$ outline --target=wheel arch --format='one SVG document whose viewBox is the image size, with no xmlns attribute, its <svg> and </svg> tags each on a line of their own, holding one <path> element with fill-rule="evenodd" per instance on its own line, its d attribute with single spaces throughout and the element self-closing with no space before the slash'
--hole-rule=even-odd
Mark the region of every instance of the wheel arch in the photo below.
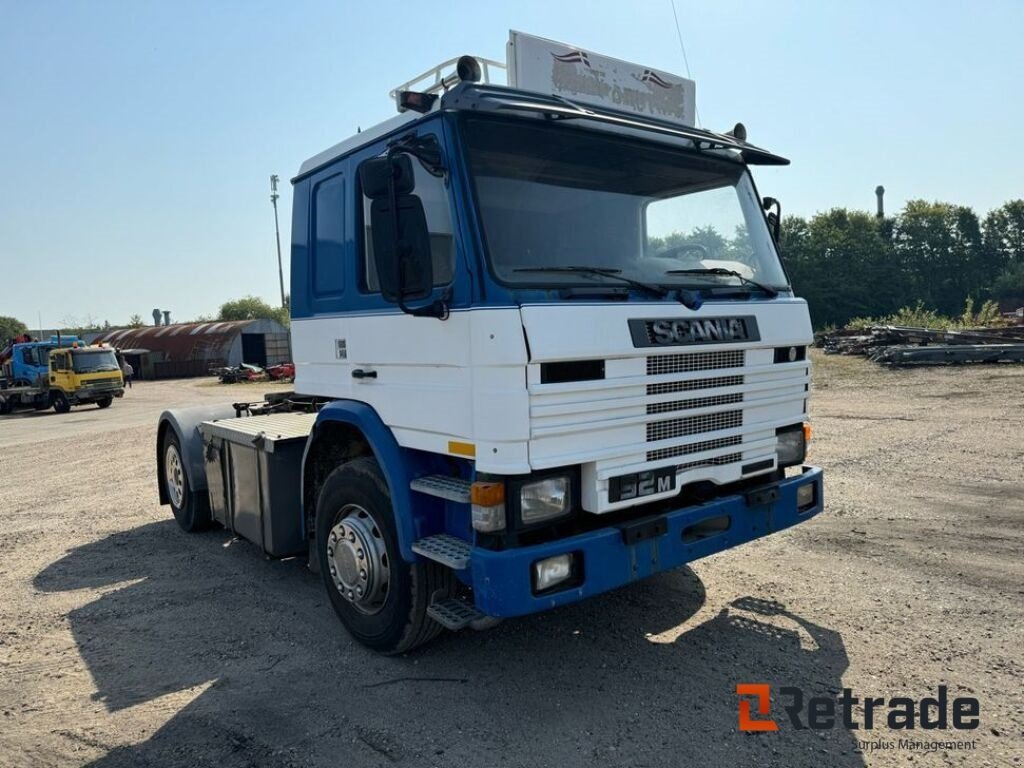
<svg viewBox="0 0 1024 768">
<path fill-rule="evenodd" d="M 302 475 L 303 530 L 308 539 L 315 530 L 315 518 L 318 484 L 342 461 L 364 455 L 373 456 L 380 467 L 389 490 L 402 558 L 411 562 L 417 559 L 410 546 L 421 534 L 422 521 L 416 517 L 410 483 L 412 479 L 435 469 L 431 465 L 444 457 L 403 448 L 398 444 L 393 433 L 371 406 L 357 401 L 339 400 L 327 404 L 319 413 L 304 452 Z"/>
<path fill-rule="evenodd" d="M 207 491 L 202 441 L 198 426 L 205 421 L 235 417 L 234 406 L 226 405 L 202 406 L 166 410 L 159 416 L 155 448 L 156 465 L 159 500 L 161 504 L 170 504 L 166 489 L 162 451 L 162 447 L 165 436 L 170 429 L 177 436 L 192 491 Z"/>
</svg>

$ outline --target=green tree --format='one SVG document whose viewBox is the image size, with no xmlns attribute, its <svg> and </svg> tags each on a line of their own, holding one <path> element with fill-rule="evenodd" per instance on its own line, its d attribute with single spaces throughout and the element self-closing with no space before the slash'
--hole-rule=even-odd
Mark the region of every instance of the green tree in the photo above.
<svg viewBox="0 0 1024 768">
<path fill-rule="evenodd" d="M 270 319 L 275 320 L 287 326 L 289 322 L 289 313 L 287 308 L 273 307 L 258 297 L 250 295 L 225 303 L 220 307 L 218 319 L 222 321 L 262 319 Z"/>
<path fill-rule="evenodd" d="M 25 324 L 13 317 L 5 316 L 0 316 L 0 346 L 4 345 L 11 339 L 21 334 L 27 333 L 28 329 Z"/>
<path fill-rule="evenodd" d="M 1011 299 L 1019 301 L 1024 305 L 1024 261 L 1020 261 L 1009 266 L 994 282 L 992 288 L 992 295 L 1001 299 Z"/>
<path fill-rule="evenodd" d="M 1024 263 L 1024 200 L 1013 200 L 990 212 L 985 218 L 983 227 L 985 246 L 989 256 L 989 266 L 999 269 L 1013 263 Z"/>
<path fill-rule="evenodd" d="M 891 240 L 884 236 L 885 230 L 874 216 L 865 212 L 834 209 L 816 215 L 808 221 L 799 217 L 787 217 L 783 223 L 780 249 L 796 293 L 808 300 L 813 322 L 816 326 L 844 324 L 850 317 L 875 315 L 895 311 L 903 303 L 902 276 L 894 269 Z"/>
<path fill-rule="evenodd" d="M 981 294 L 990 275 L 986 276 L 985 251 L 982 244 L 981 228 L 976 215 L 970 208 L 947 203 L 911 200 L 897 217 L 894 230 L 895 257 L 909 281 L 907 298 L 920 300 L 944 314 L 951 315 L 957 313 L 968 296 Z"/>
<path fill-rule="evenodd" d="M 132 328 L 138 328 L 143 327 L 145 323 L 142 317 L 138 314 L 133 314 L 129 319 L 127 327 Z"/>
</svg>

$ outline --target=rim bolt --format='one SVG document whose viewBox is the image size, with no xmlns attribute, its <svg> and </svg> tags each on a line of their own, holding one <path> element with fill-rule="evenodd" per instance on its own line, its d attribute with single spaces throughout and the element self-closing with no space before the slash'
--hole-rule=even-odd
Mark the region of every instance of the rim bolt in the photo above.
<svg viewBox="0 0 1024 768">
<path fill-rule="evenodd" d="M 364 554 L 363 549 L 359 548 L 356 553 L 357 556 L 360 560 L 364 559 Z"/>
<path fill-rule="evenodd" d="M 333 557 L 334 553 L 333 547 L 329 546 L 327 549 L 327 554 L 328 552 L 329 557 Z"/>
<path fill-rule="evenodd" d="M 360 579 L 365 581 L 367 578 L 367 573 L 365 569 L 361 569 L 360 572 Z"/>
<path fill-rule="evenodd" d="M 363 589 L 360 585 L 356 590 L 357 594 L 361 597 L 363 596 Z"/>
</svg>

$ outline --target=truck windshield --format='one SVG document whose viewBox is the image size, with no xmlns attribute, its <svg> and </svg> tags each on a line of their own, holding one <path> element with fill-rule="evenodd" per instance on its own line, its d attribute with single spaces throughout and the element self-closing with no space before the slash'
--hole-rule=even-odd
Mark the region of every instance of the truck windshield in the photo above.
<svg viewBox="0 0 1024 768">
<path fill-rule="evenodd" d="M 497 278 L 506 284 L 555 285 L 615 284 L 601 270 L 649 284 L 708 288 L 724 286 L 751 291 L 749 280 L 777 289 L 789 288 L 748 173 L 741 163 L 651 143 L 568 127 L 500 120 L 470 119 L 465 123 L 467 152 L 491 266 Z M 569 271 L 543 268 L 575 267 Z"/>
<path fill-rule="evenodd" d="M 115 371 L 119 369 L 113 350 L 104 349 L 102 350 L 88 350 L 76 351 L 72 353 L 73 368 L 76 373 L 90 373 L 104 371 Z"/>
</svg>

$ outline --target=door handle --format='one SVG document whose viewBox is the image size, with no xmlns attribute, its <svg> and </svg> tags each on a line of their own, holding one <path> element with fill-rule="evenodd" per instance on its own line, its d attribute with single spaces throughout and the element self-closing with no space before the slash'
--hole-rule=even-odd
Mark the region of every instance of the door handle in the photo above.
<svg viewBox="0 0 1024 768">
<path fill-rule="evenodd" d="M 377 378 L 377 371 L 368 371 L 361 369 L 354 369 L 351 373 L 352 377 L 357 379 L 372 378 Z"/>
</svg>

